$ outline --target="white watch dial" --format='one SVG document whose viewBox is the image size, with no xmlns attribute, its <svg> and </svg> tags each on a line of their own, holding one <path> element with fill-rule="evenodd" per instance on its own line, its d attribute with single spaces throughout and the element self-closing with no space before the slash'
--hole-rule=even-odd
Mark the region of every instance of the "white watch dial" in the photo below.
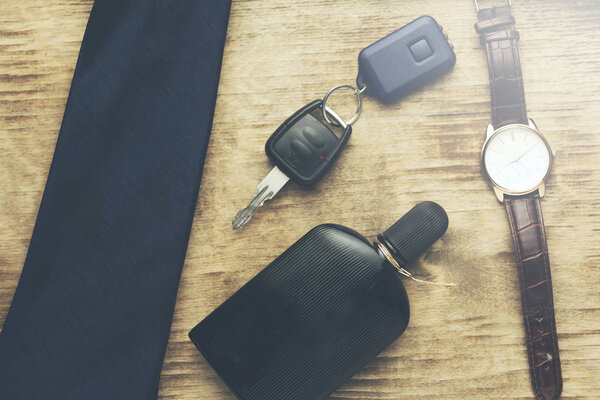
<svg viewBox="0 0 600 400">
<path fill-rule="evenodd" d="M 492 181 L 501 188 L 513 193 L 525 193 L 538 187 L 542 182 L 549 171 L 551 163 L 551 151 L 546 142 L 537 132 L 526 126 L 517 125 L 503 127 L 492 136 L 485 146 L 483 157 L 485 170 Z"/>
</svg>

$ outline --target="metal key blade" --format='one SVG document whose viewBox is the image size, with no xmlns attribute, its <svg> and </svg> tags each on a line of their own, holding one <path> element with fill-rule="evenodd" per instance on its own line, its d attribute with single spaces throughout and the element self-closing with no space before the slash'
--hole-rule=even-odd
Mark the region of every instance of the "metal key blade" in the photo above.
<svg viewBox="0 0 600 400">
<path fill-rule="evenodd" d="M 255 209 L 263 205 L 265 201 L 272 199 L 289 180 L 289 177 L 282 172 L 276 165 L 263 180 L 262 180 L 258 186 L 258 190 L 246 207 L 239 210 L 232 222 L 233 231 L 239 229 L 250 221 L 252 215 Z"/>
</svg>

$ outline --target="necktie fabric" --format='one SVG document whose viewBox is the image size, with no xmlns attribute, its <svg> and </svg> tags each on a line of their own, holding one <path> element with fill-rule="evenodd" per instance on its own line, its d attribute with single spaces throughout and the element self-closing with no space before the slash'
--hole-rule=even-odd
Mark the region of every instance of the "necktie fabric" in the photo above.
<svg viewBox="0 0 600 400">
<path fill-rule="evenodd" d="M 159 376 L 168 338 L 177 291 L 193 217 L 212 120 L 231 0 L 97 0 L 93 6 L 78 60 L 54 156 L 23 271 L 0 338 L 0 399 L 149 399 L 157 397 Z"/>
</svg>

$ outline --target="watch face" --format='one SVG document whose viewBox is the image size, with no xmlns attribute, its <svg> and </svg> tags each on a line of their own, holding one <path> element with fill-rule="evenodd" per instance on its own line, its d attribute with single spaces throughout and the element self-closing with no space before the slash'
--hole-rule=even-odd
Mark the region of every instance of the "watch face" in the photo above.
<svg viewBox="0 0 600 400">
<path fill-rule="evenodd" d="M 524 125 L 508 125 L 497 130 L 486 143 L 483 152 L 483 159 L 485 171 L 494 184 L 507 192 L 518 194 L 525 193 L 535 190 L 543 181 L 551 168 L 551 151 L 548 144 L 542 136 L 534 130 Z"/>
</svg>

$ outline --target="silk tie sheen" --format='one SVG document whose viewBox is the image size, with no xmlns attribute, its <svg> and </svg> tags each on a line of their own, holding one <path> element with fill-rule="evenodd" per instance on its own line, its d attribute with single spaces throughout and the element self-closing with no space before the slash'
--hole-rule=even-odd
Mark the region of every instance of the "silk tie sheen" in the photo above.
<svg viewBox="0 0 600 400">
<path fill-rule="evenodd" d="M 0 337 L 0 399 L 156 399 L 159 378 L 169 333 L 179 280 L 188 242 L 212 120 L 231 0 L 97 0 L 93 7 L 82 44 L 54 156 L 23 271 Z"/>
</svg>

